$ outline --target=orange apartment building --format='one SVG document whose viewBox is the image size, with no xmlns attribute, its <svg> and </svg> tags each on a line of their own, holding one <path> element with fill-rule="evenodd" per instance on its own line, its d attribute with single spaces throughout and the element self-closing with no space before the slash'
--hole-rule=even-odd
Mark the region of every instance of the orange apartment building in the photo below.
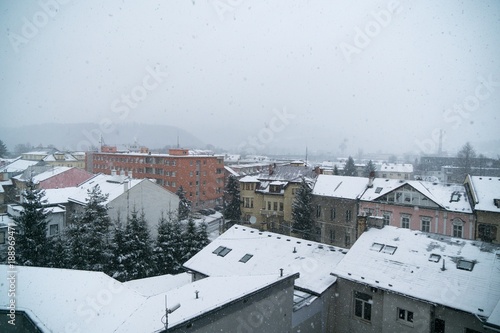
<svg viewBox="0 0 500 333">
<path fill-rule="evenodd" d="M 209 208 L 222 203 L 222 199 L 224 187 L 224 167 L 223 156 L 213 155 L 193 152 L 188 149 L 180 148 L 170 149 L 168 154 L 157 154 L 149 152 L 147 148 L 142 148 L 140 152 L 119 152 L 116 147 L 102 146 L 100 152 L 88 152 L 86 159 L 86 168 L 89 172 L 110 174 L 113 169 L 118 173 L 127 174 L 139 179 L 147 178 L 154 180 L 160 185 L 175 193 L 181 185 L 188 199 L 192 202 L 192 209 Z"/>
</svg>

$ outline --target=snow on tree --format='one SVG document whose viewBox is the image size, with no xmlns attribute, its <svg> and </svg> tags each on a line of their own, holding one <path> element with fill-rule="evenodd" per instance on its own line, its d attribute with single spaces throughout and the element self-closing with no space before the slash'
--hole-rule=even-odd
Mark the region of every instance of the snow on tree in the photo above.
<svg viewBox="0 0 500 333">
<path fill-rule="evenodd" d="M 180 186 L 176 192 L 176 193 L 179 198 L 178 216 L 179 220 L 183 220 L 187 219 L 191 210 L 191 203 L 186 197 L 185 192 L 182 186 Z"/>
<path fill-rule="evenodd" d="M 61 234 L 59 234 L 52 237 L 52 246 L 48 254 L 48 260 L 47 267 L 58 268 L 68 268 L 69 258 L 69 251 L 67 244 L 67 240 L 65 236 Z"/>
<path fill-rule="evenodd" d="M 143 278 L 153 276 L 155 271 L 153 255 L 152 243 L 144 212 L 142 210 L 140 215 L 135 208 L 134 208 L 127 222 L 123 236 L 123 250 L 122 261 L 125 272 L 125 280 L 130 280 Z"/>
<path fill-rule="evenodd" d="M 231 220 L 235 221 L 239 221 L 241 217 L 241 206 L 240 191 L 238 182 L 236 178 L 232 174 L 228 180 L 225 191 L 224 190 L 225 196 L 226 206 L 224 212 L 224 217 Z"/>
<path fill-rule="evenodd" d="M 208 227 L 207 223 L 203 221 L 203 222 L 199 224 L 196 235 L 197 240 L 198 252 L 210 243 L 208 236 Z"/>
<path fill-rule="evenodd" d="M 108 214 L 108 209 L 105 204 L 108 198 L 108 194 L 103 194 L 98 184 L 88 191 L 87 203 L 84 207 L 83 212 L 75 214 L 71 223 L 67 231 L 70 250 L 70 264 L 72 268 L 77 269 L 99 271 L 103 271 L 108 267 L 112 256 L 110 244 L 110 238 L 111 234 L 110 230 L 111 224 L 111 220 Z"/>
<path fill-rule="evenodd" d="M 165 274 L 174 274 L 179 272 L 181 268 L 181 256 L 179 252 L 181 248 L 182 238 L 182 234 L 180 224 L 170 211 L 166 218 L 162 211 L 158 224 L 158 231 L 154 249 L 153 250 L 154 259 L 155 261 L 156 273 L 160 275 Z"/>
<path fill-rule="evenodd" d="M 126 255 L 124 239 L 124 235 L 125 231 L 121 220 L 120 214 L 119 213 L 115 222 L 114 221 L 114 226 L 112 244 L 112 250 L 113 256 L 108 270 L 108 274 L 112 277 L 120 281 L 126 281 L 127 273 L 124 264 L 124 259 Z"/>
<path fill-rule="evenodd" d="M 312 218 L 312 214 L 313 210 L 312 205 L 312 190 L 306 179 L 302 178 L 301 184 L 296 193 L 294 200 L 292 204 L 292 230 L 297 233 L 301 234 L 303 239 L 311 240 L 315 239 L 314 232 L 314 222 Z"/>
<path fill-rule="evenodd" d="M 339 171 L 337 165 L 334 165 L 333 171 L 333 175 L 339 175 Z"/>
<path fill-rule="evenodd" d="M 7 147 L 3 141 L 1 139 L 0 141 L 0 158 L 6 158 L 8 155 L 8 151 Z"/>
<path fill-rule="evenodd" d="M 52 246 L 52 242 L 47 236 L 48 214 L 43 207 L 46 202 L 43 198 L 45 194 L 44 190 L 37 189 L 32 177 L 26 182 L 26 188 L 22 193 L 22 209 L 19 216 L 13 217 L 17 225 L 15 229 L 16 231 L 16 261 L 19 265 L 34 266 L 45 266 L 48 261 L 48 254 Z"/>
<path fill-rule="evenodd" d="M 182 256 L 181 261 L 183 263 L 187 261 L 197 253 L 202 247 L 200 247 L 197 228 L 195 223 L 192 217 L 189 217 L 187 222 L 186 229 L 183 234 L 183 238 L 184 248 L 182 252 Z"/>
<path fill-rule="evenodd" d="M 357 173 L 356 166 L 355 166 L 353 158 L 350 156 L 349 157 L 344 168 L 344 176 L 357 176 Z"/>
<path fill-rule="evenodd" d="M 373 160 L 369 160 L 369 161 L 366 165 L 364 169 L 363 176 L 366 177 L 370 177 L 370 174 L 373 172 L 375 172 L 376 168 L 375 164 L 371 161 Z"/>
</svg>

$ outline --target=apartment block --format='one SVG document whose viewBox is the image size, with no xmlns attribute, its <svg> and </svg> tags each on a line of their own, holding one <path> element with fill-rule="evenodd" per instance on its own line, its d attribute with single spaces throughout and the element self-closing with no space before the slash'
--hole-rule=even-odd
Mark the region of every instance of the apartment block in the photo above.
<svg viewBox="0 0 500 333">
<path fill-rule="evenodd" d="M 168 190 L 175 193 L 182 186 L 186 193 L 186 197 L 191 201 L 194 209 L 212 207 L 221 203 L 224 185 L 224 171 L 223 156 L 212 155 L 204 151 L 198 152 L 182 148 L 170 149 L 168 154 L 154 154 L 143 148 L 141 152 L 121 152 L 104 146 L 100 152 L 88 152 L 86 159 L 86 169 L 93 173 L 111 174 L 113 169 L 118 173 L 131 175 L 138 180 L 146 178 L 154 181 Z"/>
</svg>

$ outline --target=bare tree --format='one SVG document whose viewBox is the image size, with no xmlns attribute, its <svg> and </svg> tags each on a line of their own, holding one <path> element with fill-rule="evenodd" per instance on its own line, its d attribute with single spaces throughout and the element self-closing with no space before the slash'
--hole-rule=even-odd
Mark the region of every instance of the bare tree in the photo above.
<svg viewBox="0 0 500 333">
<path fill-rule="evenodd" d="M 473 159 L 476 158 L 476 153 L 473 147 L 470 142 L 466 142 L 466 143 L 460 150 L 457 154 L 458 159 L 457 163 L 459 168 L 459 176 L 461 181 L 465 180 L 465 177 L 472 172 Z"/>
</svg>

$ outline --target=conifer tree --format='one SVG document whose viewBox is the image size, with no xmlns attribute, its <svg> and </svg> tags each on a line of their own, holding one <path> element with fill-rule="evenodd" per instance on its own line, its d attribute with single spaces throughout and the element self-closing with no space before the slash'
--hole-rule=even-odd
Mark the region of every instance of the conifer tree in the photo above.
<svg viewBox="0 0 500 333">
<path fill-rule="evenodd" d="M 180 226 L 174 227 L 174 218 L 171 212 L 165 217 L 162 211 L 158 224 L 158 231 L 154 249 L 153 251 L 154 255 L 155 265 L 157 269 L 156 273 L 160 275 L 176 273 L 179 271 L 181 264 L 179 260 L 179 242 L 182 236 L 181 233 Z"/>
<path fill-rule="evenodd" d="M 110 234 L 111 220 L 107 212 L 108 209 L 105 204 L 108 196 L 103 194 L 98 184 L 88 191 L 87 202 L 82 213 L 75 214 L 72 222 L 67 231 L 69 239 L 70 251 L 70 263 L 72 268 L 77 269 L 99 271 L 104 271 L 108 266 L 112 256 L 110 244 Z"/>
<path fill-rule="evenodd" d="M 125 248 L 124 237 L 124 233 L 125 233 L 123 224 L 122 224 L 120 215 L 119 213 L 116 220 L 114 223 L 113 236 L 112 245 L 112 249 L 113 257 L 110 263 L 110 266 L 108 270 L 108 274 L 112 277 L 120 281 L 126 281 L 127 275 L 124 263 L 124 259 L 126 255 Z"/>
<path fill-rule="evenodd" d="M 233 221 L 238 222 L 241 217 L 241 206 L 240 191 L 238 182 L 236 178 L 232 174 L 228 180 L 225 191 L 225 197 L 226 205 L 224 213 L 224 217 Z"/>
<path fill-rule="evenodd" d="M 203 221 L 198 227 L 197 232 L 197 243 L 198 251 L 199 251 L 205 247 L 210 243 L 208 236 L 208 227 L 207 223 Z"/>
<path fill-rule="evenodd" d="M 48 257 L 52 246 L 51 241 L 47 235 L 48 215 L 43 207 L 46 202 L 44 198 L 45 192 L 37 188 L 31 177 L 26 184 L 26 188 L 22 194 L 22 209 L 19 216 L 13 218 L 17 225 L 15 229 L 16 231 L 16 260 L 19 265 L 34 266 L 45 266 L 48 262 Z"/>
<path fill-rule="evenodd" d="M 51 237 L 52 245 L 50 252 L 49 250 L 48 258 L 48 262 L 47 266 L 54 268 L 68 268 L 69 258 L 69 254 L 68 250 L 67 241 L 63 234 L 59 234 Z"/>
<path fill-rule="evenodd" d="M 371 161 L 373 160 L 369 160 L 369 161 L 366 165 L 364 169 L 363 176 L 366 177 L 370 177 L 370 174 L 373 172 L 375 172 L 376 168 L 375 164 Z"/>
<path fill-rule="evenodd" d="M 333 171 L 333 175 L 339 175 L 339 171 L 337 165 L 334 165 Z"/>
<path fill-rule="evenodd" d="M 8 151 L 7 147 L 3 141 L 1 139 L 0 141 L 0 158 L 6 158 L 8 155 Z"/>
<path fill-rule="evenodd" d="M 350 155 L 349 157 L 344 168 L 344 176 L 357 176 L 357 170 L 353 159 Z"/>
<path fill-rule="evenodd" d="M 183 248 L 181 263 L 183 263 L 187 261 L 193 256 L 200 250 L 199 243 L 198 235 L 196 225 L 192 217 L 189 217 L 187 222 L 186 229 L 183 234 L 184 250 Z"/>
<path fill-rule="evenodd" d="M 138 279 L 148 277 L 153 275 L 155 271 L 153 257 L 152 243 L 144 213 L 143 210 L 139 216 L 138 212 L 134 208 L 128 220 L 123 237 L 124 253 L 122 257 L 122 261 L 126 273 L 124 278 L 127 280 Z"/>
<path fill-rule="evenodd" d="M 179 220 L 183 220 L 187 219 L 191 210 L 191 203 L 186 197 L 185 192 L 182 186 L 180 186 L 176 192 L 179 198 L 178 216 Z"/>
<path fill-rule="evenodd" d="M 305 178 L 302 178 L 302 181 L 293 201 L 292 206 L 292 228 L 294 232 L 301 234 L 303 239 L 313 240 L 315 239 L 314 232 L 314 222 L 312 218 L 312 190 Z"/>
</svg>

